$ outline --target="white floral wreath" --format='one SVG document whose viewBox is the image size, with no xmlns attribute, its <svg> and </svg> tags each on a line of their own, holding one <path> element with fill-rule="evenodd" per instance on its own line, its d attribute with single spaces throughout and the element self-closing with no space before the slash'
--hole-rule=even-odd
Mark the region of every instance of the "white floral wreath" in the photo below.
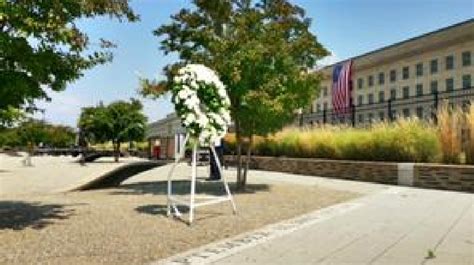
<svg viewBox="0 0 474 265">
<path fill-rule="evenodd" d="M 178 73 L 174 78 L 174 83 L 172 89 L 172 101 L 175 105 L 175 109 L 183 124 L 190 136 L 199 140 L 200 146 L 207 146 L 224 137 L 231 121 L 229 108 L 230 106 L 230 101 L 227 95 L 224 85 L 214 71 L 203 65 L 199 64 L 189 64 L 179 70 Z"/>
</svg>

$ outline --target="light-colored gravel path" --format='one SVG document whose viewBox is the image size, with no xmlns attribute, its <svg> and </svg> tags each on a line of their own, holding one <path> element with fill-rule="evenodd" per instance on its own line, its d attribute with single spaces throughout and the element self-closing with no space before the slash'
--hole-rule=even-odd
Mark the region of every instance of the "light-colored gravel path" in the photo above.
<svg viewBox="0 0 474 265">
<path fill-rule="evenodd" d="M 40 166 L 41 161 L 37 161 L 34 169 L 9 170 L 18 173 L 29 183 L 15 186 L 14 181 L 4 182 L 10 185 L 0 197 L 0 264 L 143 264 L 197 247 L 201 245 L 226 238 L 270 224 L 355 198 L 357 193 L 332 189 L 323 185 L 306 185 L 294 184 L 278 181 L 268 181 L 257 176 L 258 172 L 252 173 L 247 192 L 234 194 L 239 212 L 233 216 L 230 206 L 226 203 L 197 209 L 196 223 L 191 227 L 179 221 L 168 218 L 164 215 L 166 210 L 166 176 L 170 166 L 161 167 L 140 174 L 129 179 L 117 188 L 98 191 L 65 193 L 46 193 L 48 187 L 67 186 L 75 182 L 63 180 L 59 184 L 54 181 L 66 177 L 70 174 L 78 178 L 85 178 L 75 164 L 61 162 L 51 158 L 54 163 L 45 161 L 45 167 Z M 188 177 L 191 169 L 183 164 L 176 172 L 176 177 L 180 180 L 175 185 L 178 193 L 185 194 L 189 191 Z M 198 187 L 198 192 L 210 194 L 223 193 L 222 187 L 216 182 L 201 182 Z M 108 163 L 97 164 L 97 172 L 108 168 Z M 205 177 L 207 173 L 206 168 L 199 167 L 200 176 Z M 49 185 L 36 184 L 46 178 Z M 234 175 L 234 171 L 230 170 L 225 173 L 229 177 Z M 26 185 L 40 186 L 27 188 Z M 27 175 L 36 173 L 33 177 Z M 19 178 L 16 183 L 22 182 Z"/>
<path fill-rule="evenodd" d="M 85 167 L 76 162 L 77 159 L 69 156 L 55 157 L 50 156 L 32 157 L 33 167 L 26 167 L 21 164 L 23 157 L 16 157 L 0 154 L 0 197 L 15 194 L 30 194 L 41 194 L 61 192 L 93 178 L 97 177 L 124 164 L 140 160 L 137 158 L 124 158 L 118 163 L 113 162 L 113 158 L 102 158 L 93 163 L 87 163 Z"/>
</svg>

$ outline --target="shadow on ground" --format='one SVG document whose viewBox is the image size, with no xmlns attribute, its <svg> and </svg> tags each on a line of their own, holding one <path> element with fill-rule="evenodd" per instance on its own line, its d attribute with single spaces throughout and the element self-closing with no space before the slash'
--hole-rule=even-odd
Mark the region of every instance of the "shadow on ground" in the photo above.
<svg viewBox="0 0 474 265">
<path fill-rule="evenodd" d="M 113 164 L 118 165 L 127 164 L 127 161 L 124 161 L 120 160 L 119 162 L 115 162 L 112 158 L 112 160 L 100 160 L 90 161 L 86 161 L 84 165 L 87 166 L 87 165 L 98 164 Z M 70 163 L 75 164 L 79 164 L 81 163 L 80 159 L 76 159 L 69 162 Z"/>
<path fill-rule="evenodd" d="M 162 195 L 167 195 L 167 181 L 156 181 L 154 182 L 140 182 L 127 184 L 123 184 L 114 188 L 114 190 L 109 193 L 115 195 L 139 195 L 143 194 Z M 217 196 L 226 194 L 224 187 L 222 182 L 218 181 L 206 182 L 207 181 L 201 182 L 197 181 L 196 184 L 196 194 L 204 194 Z M 229 183 L 232 194 L 251 194 L 259 192 L 268 192 L 270 189 L 270 185 L 264 184 L 247 184 L 245 190 L 237 190 L 235 183 Z M 191 182 L 187 180 L 177 180 L 173 182 L 173 194 L 178 195 L 188 195 L 190 192 L 190 186 Z"/>
<path fill-rule="evenodd" d="M 136 211 L 140 213 L 154 215 L 161 215 L 166 216 L 167 214 L 167 205 L 165 204 L 153 204 L 151 205 L 146 205 L 135 208 Z M 184 214 L 189 212 L 189 208 L 184 206 L 178 206 L 178 210 L 182 213 Z"/>
<path fill-rule="evenodd" d="M 127 184 L 123 184 L 115 188 L 108 194 L 115 195 L 142 195 L 146 194 L 167 196 L 167 181 L 156 181 L 154 182 L 140 182 Z M 223 196 L 226 195 L 225 189 L 222 182 L 218 181 L 206 182 L 208 181 L 198 181 L 196 184 L 196 194 L 201 195 Z M 246 189 L 244 190 L 236 190 L 234 183 L 230 183 L 229 186 L 231 190 L 232 194 L 254 194 L 260 192 L 269 192 L 272 186 L 265 184 L 247 184 Z M 167 216 L 167 204 L 150 204 L 136 207 L 135 210 L 139 213 L 143 214 Z M 177 180 L 173 182 L 173 195 L 189 195 L 191 182 L 187 180 Z M 220 216 L 227 213 L 218 212 L 207 209 L 202 209 L 198 218 L 196 215 L 195 221 L 197 221 Z M 182 215 L 189 213 L 189 208 L 185 206 L 177 206 Z M 185 223 L 184 219 L 177 218 Z M 231 211 L 231 207 L 229 203 L 229 211 Z"/>
<path fill-rule="evenodd" d="M 8 201 L 0 201 L 0 230 L 6 229 L 21 230 L 29 227 L 35 229 L 41 229 L 55 222 L 55 220 L 63 220 L 68 218 L 74 213 L 74 209 L 65 208 L 70 205 L 50 204 L 42 204 L 38 202 Z"/>
<path fill-rule="evenodd" d="M 134 209 L 139 213 L 152 215 L 157 216 L 159 215 L 162 216 L 167 217 L 167 205 L 163 204 L 154 204 L 148 205 L 140 206 Z M 194 217 L 194 221 L 199 221 L 213 218 L 231 213 L 231 207 L 229 204 L 228 208 L 229 212 L 227 213 L 219 211 L 212 210 L 206 209 L 199 209 L 199 215 Z M 181 214 L 185 215 L 189 213 L 189 208 L 185 206 L 176 206 Z M 181 218 L 174 216 L 174 219 L 183 223 L 184 224 L 188 224 L 187 217 L 182 216 Z"/>
<path fill-rule="evenodd" d="M 168 163 L 165 161 L 138 161 L 136 162 L 123 164 L 116 168 L 102 175 L 91 181 L 73 189 L 72 191 L 81 191 L 99 189 L 109 188 L 119 186 L 122 182 L 131 177 L 141 173 L 148 170 L 158 167 L 166 165 Z"/>
</svg>

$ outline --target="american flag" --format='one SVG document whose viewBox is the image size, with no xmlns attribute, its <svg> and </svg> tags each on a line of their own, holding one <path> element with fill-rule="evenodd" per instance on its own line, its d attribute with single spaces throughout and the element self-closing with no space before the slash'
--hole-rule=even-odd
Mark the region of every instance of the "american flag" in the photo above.
<svg viewBox="0 0 474 265">
<path fill-rule="evenodd" d="M 351 72 L 352 60 L 346 62 L 335 65 L 333 71 L 332 96 L 332 101 L 333 109 L 335 114 L 345 114 L 349 108 L 350 104 L 350 96 L 351 98 L 350 90 L 351 76 Z"/>
</svg>

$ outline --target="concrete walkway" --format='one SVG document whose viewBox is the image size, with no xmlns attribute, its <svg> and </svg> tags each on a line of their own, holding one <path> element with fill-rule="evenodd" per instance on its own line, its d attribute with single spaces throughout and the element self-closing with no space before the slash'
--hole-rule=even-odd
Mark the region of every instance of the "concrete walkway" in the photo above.
<svg viewBox="0 0 474 265">
<path fill-rule="evenodd" d="M 425 264 L 474 265 L 474 194 L 428 190 L 363 183 L 292 175 L 257 171 L 252 173 L 251 180 L 256 181 L 287 181 L 312 185 L 319 185 L 365 193 L 365 197 L 335 207 L 335 210 L 325 209 L 311 214 L 300 220 L 280 224 L 280 227 L 291 226 L 288 232 L 282 232 L 277 229 L 269 229 L 255 232 L 239 239 L 230 239 L 225 242 L 219 242 L 172 258 L 160 263 L 171 264 L 184 264 L 190 261 L 194 264 L 365 264 Z M 236 247 L 236 242 L 245 242 Z"/>
</svg>

